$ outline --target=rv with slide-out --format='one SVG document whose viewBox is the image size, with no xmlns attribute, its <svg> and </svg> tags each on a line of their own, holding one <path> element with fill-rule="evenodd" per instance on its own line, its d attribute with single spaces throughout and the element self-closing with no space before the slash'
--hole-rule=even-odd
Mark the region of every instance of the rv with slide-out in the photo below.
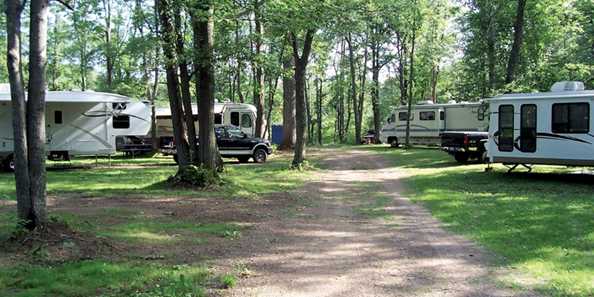
<svg viewBox="0 0 594 297">
<path fill-rule="evenodd" d="M 502 163 L 510 165 L 512 169 L 520 165 L 524 165 L 528 167 L 532 164 L 561 165 L 572 166 L 594 166 L 594 120 L 591 116 L 594 112 L 594 90 L 585 90 L 582 82 L 560 82 L 553 85 L 550 92 L 521 94 L 507 94 L 489 99 L 491 116 L 488 142 L 487 147 L 487 155 L 491 163 Z"/>
<path fill-rule="evenodd" d="M 50 159 L 57 159 L 68 160 L 71 156 L 102 155 L 111 155 L 116 153 L 116 138 L 120 136 L 145 136 L 150 130 L 151 125 L 150 120 L 151 108 L 147 102 L 136 102 L 127 97 L 114 94 L 96 92 L 66 91 L 47 91 L 46 96 L 46 150 Z M 4 169 L 10 170 L 14 168 L 13 155 L 13 131 L 11 97 L 9 91 L 0 92 L 0 162 Z"/>
</svg>

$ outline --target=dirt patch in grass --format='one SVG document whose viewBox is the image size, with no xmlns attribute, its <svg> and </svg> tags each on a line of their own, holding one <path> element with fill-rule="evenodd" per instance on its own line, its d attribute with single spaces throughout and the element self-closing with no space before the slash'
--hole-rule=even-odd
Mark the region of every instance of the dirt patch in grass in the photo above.
<svg viewBox="0 0 594 297">
<path fill-rule="evenodd" d="M 73 229 L 66 222 L 53 218 L 48 223 L 33 230 L 20 229 L 16 229 L 9 238 L 0 243 L 0 252 L 11 255 L 13 261 L 17 262 L 22 261 L 49 264 L 55 264 L 76 261 L 103 258 L 118 252 L 118 249 L 113 242 L 105 238 L 100 238 L 87 232 L 80 232 Z"/>
</svg>

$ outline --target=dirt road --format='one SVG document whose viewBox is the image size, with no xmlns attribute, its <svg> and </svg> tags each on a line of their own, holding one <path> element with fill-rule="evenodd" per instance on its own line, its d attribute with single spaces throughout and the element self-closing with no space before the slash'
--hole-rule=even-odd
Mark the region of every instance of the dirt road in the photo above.
<svg viewBox="0 0 594 297">
<path fill-rule="evenodd" d="M 468 240 L 449 232 L 422 207 L 409 201 L 401 184 L 402 173 L 391 167 L 381 156 L 361 151 L 338 152 L 326 151 L 322 157 L 325 169 L 310 183 L 295 193 L 287 193 L 303 200 L 302 206 L 291 209 L 285 215 L 253 228 L 237 254 L 232 257 L 234 262 L 249 269 L 248 277 L 241 279 L 236 287 L 225 294 L 229 296 L 287 297 L 358 296 L 536 296 L 531 292 L 520 292 L 507 288 L 496 279 L 501 272 L 487 265 L 489 255 Z"/>
</svg>

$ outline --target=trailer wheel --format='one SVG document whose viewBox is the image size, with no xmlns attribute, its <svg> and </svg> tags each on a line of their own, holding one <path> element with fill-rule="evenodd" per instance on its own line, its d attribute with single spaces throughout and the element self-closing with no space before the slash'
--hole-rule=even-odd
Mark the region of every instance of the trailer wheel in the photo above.
<svg viewBox="0 0 594 297">
<path fill-rule="evenodd" d="M 178 164 L 179 164 L 178 155 L 176 154 L 174 154 L 173 157 L 175 163 Z"/>
<path fill-rule="evenodd" d="M 267 153 L 263 148 L 259 148 L 254 152 L 253 157 L 255 163 L 262 163 L 266 162 L 267 157 Z"/>
<path fill-rule="evenodd" d="M 5 171 L 10 172 L 14 172 L 15 170 L 15 164 L 14 157 L 15 156 L 11 155 L 4 160 L 2 166 Z"/>
<path fill-rule="evenodd" d="M 399 143 L 397 138 L 395 137 L 390 137 L 389 139 L 388 137 L 388 142 L 392 148 L 397 148 L 399 147 Z"/>
<path fill-rule="evenodd" d="M 467 162 L 469 159 L 469 155 L 466 153 L 460 152 L 456 152 L 454 156 L 455 160 L 459 163 L 467 163 Z"/>
</svg>

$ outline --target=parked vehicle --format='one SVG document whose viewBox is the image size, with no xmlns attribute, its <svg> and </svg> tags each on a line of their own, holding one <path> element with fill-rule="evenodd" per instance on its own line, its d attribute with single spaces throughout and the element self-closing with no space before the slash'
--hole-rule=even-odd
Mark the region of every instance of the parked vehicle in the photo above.
<svg viewBox="0 0 594 297">
<path fill-rule="evenodd" d="M 409 140 L 412 145 L 424 145 L 439 146 L 441 143 L 441 134 L 450 131 L 487 131 L 488 127 L 488 106 L 481 102 L 474 103 L 459 103 L 437 104 L 429 103 L 412 106 L 412 113 L 410 119 L 410 136 Z M 380 133 L 380 140 L 384 143 L 388 143 L 393 147 L 397 147 L 405 141 L 407 120 L 408 116 L 408 106 L 402 106 L 394 110 L 383 127 Z"/>
<path fill-rule="evenodd" d="M 219 126 L 215 127 L 215 133 L 217 141 L 217 145 L 222 157 L 227 158 L 237 158 L 242 163 L 248 162 L 251 158 L 256 163 L 264 163 L 272 152 L 270 141 L 258 138 L 250 137 L 238 127 L 227 125 L 225 126 Z M 172 141 L 161 148 L 161 152 L 165 155 L 173 155 L 176 162 L 177 162 L 177 150 L 173 141 Z"/>
<path fill-rule="evenodd" d="M 488 158 L 491 163 L 501 163 L 511 165 L 511 170 L 520 165 L 528 166 L 534 164 L 581 166 L 594 166 L 594 134 L 593 130 L 594 120 L 591 115 L 594 114 L 594 90 L 585 90 L 582 82 L 560 82 L 554 84 L 550 92 L 523 94 L 507 94 L 490 99 L 491 118 L 487 151 Z"/>
<path fill-rule="evenodd" d="M 133 102 L 129 97 L 113 94 L 96 92 L 64 91 L 48 91 L 46 95 L 46 150 L 50 159 L 56 159 L 69 160 L 72 156 L 95 155 L 113 155 L 116 151 L 116 137 L 127 135 L 146 135 L 150 130 L 150 105 L 146 102 Z M 13 136 L 12 113 L 10 91 L 0 93 L 0 161 L 5 169 L 10 170 L 14 169 L 13 154 Z"/>
<path fill-rule="evenodd" d="M 486 160 L 486 155 L 485 140 L 488 139 L 488 132 L 457 131 L 448 131 L 441 134 L 441 149 L 453 156 L 458 163 L 465 163 L 472 159 L 482 161 Z"/>
<path fill-rule="evenodd" d="M 255 131 L 256 107 L 250 104 L 236 103 L 231 103 L 229 102 L 221 103 L 216 102 L 214 107 L 215 119 L 215 125 L 230 125 L 238 127 L 251 138 L 255 135 Z M 156 111 L 156 136 L 166 142 L 170 142 L 173 138 L 173 126 L 171 118 L 171 112 L 170 108 L 158 108 Z M 192 108 L 193 114 L 196 120 L 195 126 L 197 132 L 199 128 L 197 118 L 198 112 L 197 107 L 195 104 Z"/>
</svg>

